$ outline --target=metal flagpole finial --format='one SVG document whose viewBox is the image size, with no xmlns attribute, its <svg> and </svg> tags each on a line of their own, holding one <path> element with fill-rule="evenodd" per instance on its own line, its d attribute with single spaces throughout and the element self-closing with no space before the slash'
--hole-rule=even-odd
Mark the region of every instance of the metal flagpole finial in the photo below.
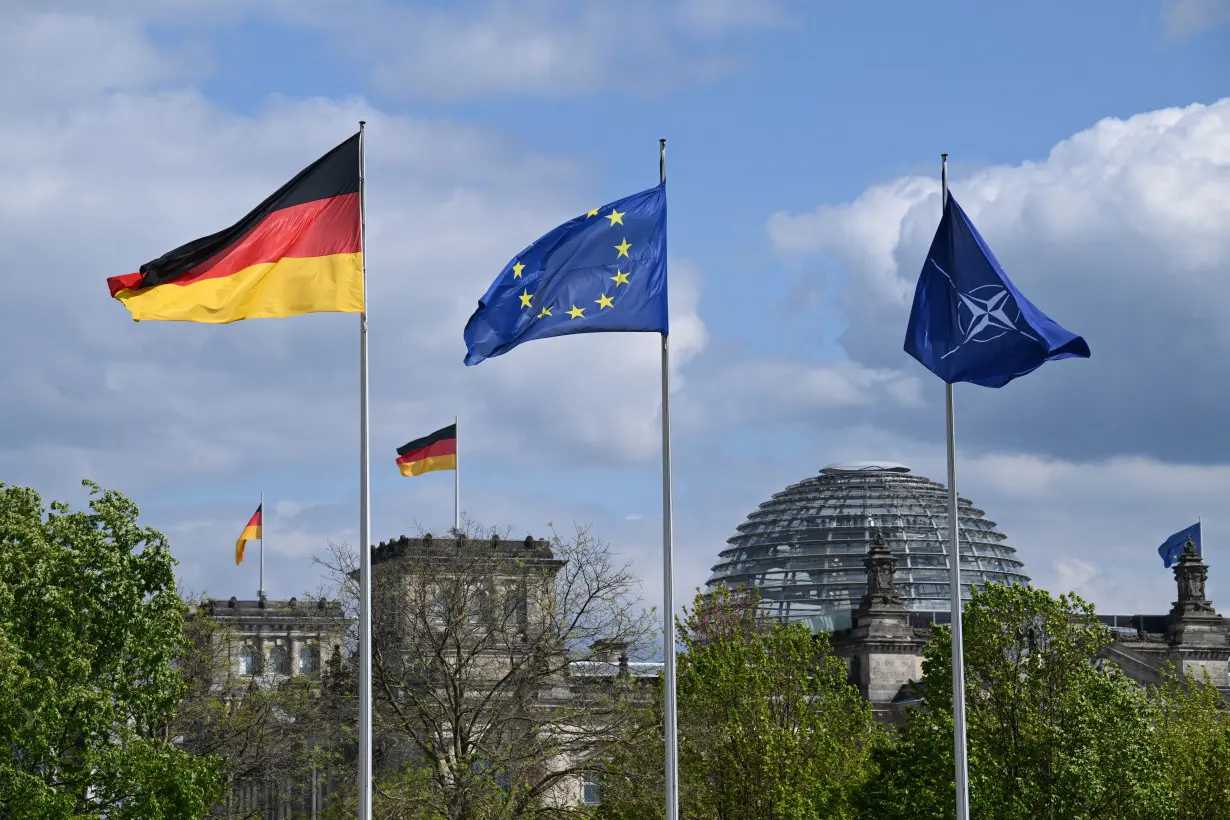
<svg viewBox="0 0 1230 820">
<path fill-rule="evenodd" d="M 941 173 L 942 195 L 942 206 L 946 206 L 948 198 L 947 165 L 948 155 L 947 153 L 942 153 L 941 156 L 942 160 Z"/>
</svg>

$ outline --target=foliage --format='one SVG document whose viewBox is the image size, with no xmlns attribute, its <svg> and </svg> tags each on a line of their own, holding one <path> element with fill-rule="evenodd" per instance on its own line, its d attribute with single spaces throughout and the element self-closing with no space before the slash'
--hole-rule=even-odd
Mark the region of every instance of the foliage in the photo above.
<svg viewBox="0 0 1230 820">
<path fill-rule="evenodd" d="M 585 812 L 567 804 L 592 760 L 616 740 L 629 713 L 619 705 L 634 688 L 628 681 L 586 681 L 573 675 L 574 662 L 595 662 L 599 646 L 637 646 L 649 632 L 649 614 L 638 610 L 639 583 L 626 565 L 616 564 L 607 545 L 583 528 L 567 539 L 552 533 L 549 558 L 512 540 L 496 550 L 462 531 L 459 537 L 433 539 L 432 546 L 373 566 L 373 698 L 379 750 L 377 793 L 384 807 L 409 806 L 401 816 L 475 820 L 574 816 Z M 338 594 L 354 600 L 354 555 L 337 548 L 327 563 L 337 581 Z"/>
<path fill-rule="evenodd" d="M 1112 666 L 1098 663 L 1098 651 L 1111 642 L 1110 632 L 1096 621 L 1092 607 L 1073 594 L 1055 598 L 1033 587 L 990 584 L 976 589 L 963 617 L 971 816 L 993 820 L 1097 820 L 1101 818 L 1156 820 L 1169 816 L 1170 807 L 1162 760 L 1143 690 Z M 912 710 L 897 743 L 877 753 L 882 774 L 868 785 L 866 804 L 871 817 L 925 820 L 954 817 L 951 632 L 938 628 L 926 650 L 919 708 Z"/>
<path fill-rule="evenodd" d="M 720 588 L 709 595 L 699 595 L 681 623 L 677 681 L 680 730 L 680 803 L 684 817 L 725 819 L 760 818 L 847 818 L 855 816 L 854 799 L 870 774 L 870 754 L 881 735 L 872 720 L 870 707 L 847 681 L 846 665 L 832 654 L 826 634 L 814 635 L 801 623 L 786 624 L 766 619 L 754 599 Z M 603 780 L 603 803 L 597 815 L 604 818 L 661 817 L 662 742 L 649 743 L 649 731 L 643 719 L 640 737 L 631 737 Z M 641 750 L 655 748 L 653 755 Z"/>
<path fill-rule="evenodd" d="M 174 583 L 172 558 L 164 535 L 139 524 L 137 506 L 121 495 L 86 482 L 92 494 L 88 512 L 72 512 L 65 503 L 53 502 L 47 510 L 34 490 L 0 484 L 0 703 L 0 815 L 17 819 L 82 817 L 115 820 L 201 817 L 220 792 L 215 759 L 193 756 L 173 746 L 170 727 L 185 686 L 176 665 L 184 648 L 184 613 Z"/>
<path fill-rule="evenodd" d="M 1163 682 L 1152 691 L 1153 715 L 1158 741 L 1165 764 L 1164 770 L 1174 796 L 1174 820 L 1230 820 L 1230 712 L 1221 693 L 1209 682 L 1178 676 L 1172 666 L 1163 671 Z"/>
</svg>

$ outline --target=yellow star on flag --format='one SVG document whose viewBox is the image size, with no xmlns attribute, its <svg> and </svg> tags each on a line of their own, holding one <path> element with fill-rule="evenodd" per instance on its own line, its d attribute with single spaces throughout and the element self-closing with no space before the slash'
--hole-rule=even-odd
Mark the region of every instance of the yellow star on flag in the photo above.
<svg viewBox="0 0 1230 820">
<path fill-rule="evenodd" d="M 599 209 L 595 208 L 587 213 L 587 218 L 593 217 L 598 215 Z"/>
<path fill-rule="evenodd" d="M 551 307 L 545 305 L 541 311 L 536 318 L 540 318 L 552 316 Z"/>
<path fill-rule="evenodd" d="M 620 245 L 615 246 L 615 249 L 619 251 L 617 258 L 624 257 L 628 257 L 628 251 L 631 246 L 627 241 L 625 237 Z"/>
<path fill-rule="evenodd" d="M 528 290 L 523 289 L 523 293 L 519 297 L 521 301 L 521 307 L 530 307 L 533 296 L 534 295 L 528 294 Z"/>
<path fill-rule="evenodd" d="M 584 309 L 573 305 L 572 309 L 566 312 L 574 319 L 583 318 L 584 314 Z"/>
<path fill-rule="evenodd" d="M 604 294 L 595 302 L 600 306 L 600 310 L 606 308 L 613 307 L 613 303 L 611 297 Z"/>
<path fill-rule="evenodd" d="M 629 284 L 628 277 L 628 273 L 617 270 L 616 275 L 608 278 L 611 278 L 615 283 L 617 287 L 624 284 Z"/>
<path fill-rule="evenodd" d="M 623 225 L 622 218 L 627 212 L 621 213 L 613 208 L 611 213 L 605 217 L 612 221 L 610 224 L 612 227 L 617 224 Z"/>
<path fill-rule="evenodd" d="M 514 264 L 512 269 L 513 271 L 514 279 L 522 278 L 522 272 L 525 266 L 525 265 L 519 262 Z"/>
</svg>

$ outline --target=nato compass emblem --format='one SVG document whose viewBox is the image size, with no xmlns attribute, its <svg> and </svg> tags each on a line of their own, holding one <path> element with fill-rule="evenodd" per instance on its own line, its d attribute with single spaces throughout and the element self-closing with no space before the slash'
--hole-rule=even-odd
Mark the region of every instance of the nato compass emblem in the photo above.
<svg viewBox="0 0 1230 820">
<path fill-rule="evenodd" d="M 958 325 L 963 340 L 941 358 L 947 358 L 968 343 L 984 343 L 993 341 L 1009 333 L 1018 333 L 1034 342 L 1038 339 L 1018 327 L 1020 311 L 1007 289 L 998 284 L 987 284 L 975 288 L 967 293 L 959 293 Z"/>
</svg>

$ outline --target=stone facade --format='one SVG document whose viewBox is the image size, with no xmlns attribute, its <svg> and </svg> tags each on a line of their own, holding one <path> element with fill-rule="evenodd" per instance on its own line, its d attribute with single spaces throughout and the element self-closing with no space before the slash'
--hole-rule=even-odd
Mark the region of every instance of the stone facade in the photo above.
<svg viewBox="0 0 1230 820">
<path fill-rule="evenodd" d="M 281 678 L 303 676 L 319 679 L 328 660 L 342 653 L 346 623 L 341 607 L 337 603 L 320 600 L 268 600 L 264 595 L 254 600 L 202 600 L 197 606 L 222 628 L 220 634 L 225 642 L 218 653 L 231 679 L 247 680 L 254 686 L 271 685 Z M 234 783 L 227 798 L 227 816 L 252 817 L 254 812 L 268 820 L 292 817 L 314 817 L 332 792 L 331 772 L 312 770 L 301 782 L 273 783 L 254 781 Z M 192 743 L 191 737 L 180 742 Z"/>
<path fill-rule="evenodd" d="M 319 600 L 300 602 L 295 598 L 273 602 L 263 596 L 255 600 L 241 600 L 233 597 L 226 601 L 206 599 L 199 604 L 215 622 L 224 627 L 229 638 L 227 654 L 234 674 L 254 678 L 302 675 L 319 676 L 323 664 L 333 653 L 342 651 L 345 625 L 339 604 Z"/>
<path fill-rule="evenodd" d="M 653 682 L 663 665 L 629 661 L 627 643 L 609 639 L 596 641 L 587 650 L 576 647 L 567 656 L 549 627 L 556 607 L 556 577 L 566 563 L 555 556 L 547 540 L 455 537 L 437 538 L 429 534 L 416 539 L 405 536 L 378 544 L 372 549 L 373 639 L 397 682 L 415 677 L 410 671 L 430 667 L 432 653 L 410 645 L 423 633 L 443 629 L 460 644 L 466 645 L 467 670 L 454 672 L 476 700 L 483 700 L 482 682 L 503 679 L 529 658 L 543 659 L 551 672 L 533 675 L 533 692 L 517 694 L 521 705 L 549 713 L 566 706 L 584 715 L 589 703 L 599 703 L 619 678 Z M 596 785 L 579 776 L 562 779 L 540 797 L 544 806 L 563 807 L 595 802 L 597 797 Z M 373 738 L 377 770 L 391 770 L 411 762 L 420 754 L 401 739 L 379 735 Z M 559 754 L 541 763 L 550 771 L 573 769 L 591 727 L 560 725 L 553 730 L 578 740 L 560 742 Z M 454 600 L 459 595 L 465 598 L 466 616 L 445 629 L 430 612 L 442 600 Z M 434 702 L 450 704 L 442 713 L 425 719 L 442 724 L 453 704 L 446 695 Z M 401 654 L 408 667 L 399 673 L 394 655 Z M 471 711 L 470 718 L 477 721 L 470 731 L 477 731 L 482 719 Z M 515 693 L 505 684 L 505 697 Z"/>
<path fill-rule="evenodd" d="M 871 703 L 876 717 L 892 725 L 904 721 L 905 709 L 915 701 L 912 683 L 922 679 L 922 657 L 933 625 L 950 623 L 949 612 L 922 613 L 908 612 L 897 595 L 893 575 L 897 563 L 881 534 L 876 533 L 864 563 L 867 576 L 867 590 L 854 615 L 852 628 L 832 632 L 833 649 L 847 661 L 850 680 Z M 1102 658 L 1117 665 L 1131 678 L 1143 684 L 1159 683 L 1163 666 L 1169 662 L 1189 676 L 1210 681 L 1230 700 L 1230 624 L 1218 613 L 1204 591 L 1209 569 L 1190 542 L 1174 568 L 1178 596 L 1168 615 L 1098 616 L 1101 623 L 1111 629 L 1115 640 L 1102 651 Z"/>
</svg>

